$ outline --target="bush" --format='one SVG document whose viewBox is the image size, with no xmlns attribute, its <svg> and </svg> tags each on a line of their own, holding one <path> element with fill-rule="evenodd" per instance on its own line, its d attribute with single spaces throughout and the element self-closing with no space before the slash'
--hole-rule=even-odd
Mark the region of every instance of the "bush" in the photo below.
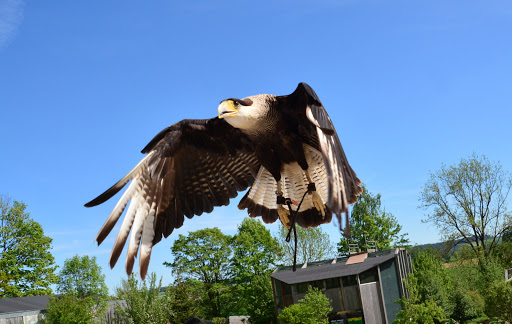
<svg viewBox="0 0 512 324">
<path fill-rule="evenodd" d="M 455 306 L 452 314 L 452 318 L 462 321 L 477 317 L 483 313 L 485 305 L 484 299 L 478 292 L 474 291 L 457 288 L 454 292 L 452 296 L 453 300 Z"/>
<path fill-rule="evenodd" d="M 505 319 L 512 323 L 512 281 L 507 282 L 503 281 L 497 281 L 492 284 L 486 297 L 486 311 L 488 315 L 494 317 L 498 317 L 501 319 Z"/>
<path fill-rule="evenodd" d="M 330 307 L 330 301 L 321 291 L 316 288 L 311 288 L 311 286 L 303 299 L 299 300 L 299 302 L 284 309 L 278 317 L 279 321 L 284 324 L 311 324 L 328 323 L 328 314 L 332 311 L 332 307 Z"/>
<path fill-rule="evenodd" d="M 394 324 L 417 323 L 421 324 L 440 323 L 446 319 L 445 311 L 432 299 L 422 300 L 420 297 L 418 279 L 413 275 L 409 275 L 406 285 L 409 292 L 410 298 L 405 297 L 397 301 L 401 306 L 401 310 L 397 315 L 397 319 L 393 322 Z"/>
<path fill-rule="evenodd" d="M 200 302 L 200 293 L 195 286 L 195 282 L 191 281 L 190 282 L 184 281 L 186 282 L 179 282 L 174 285 L 167 288 L 166 293 L 170 298 L 169 305 L 171 312 L 171 323 L 185 323 L 189 319 L 193 318 L 201 313 L 200 307 L 198 306 Z"/>
<path fill-rule="evenodd" d="M 148 279 L 141 284 L 134 273 L 126 280 L 122 279 L 122 287 L 117 289 L 117 297 L 122 300 L 126 301 L 127 306 L 122 310 L 119 306 L 116 310 L 120 315 L 130 319 L 135 324 L 156 323 L 154 324 L 168 323 L 172 315 L 172 311 L 170 305 L 170 299 L 168 295 L 160 296 L 161 280 L 157 283 L 156 274 L 151 272 Z"/>
<path fill-rule="evenodd" d="M 402 304 L 402 309 L 397 315 L 397 319 L 392 323 L 395 324 L 416 323 L 420 324 L 441 323 L 445 318 L 444 312 L 442 308 L 436 304 L 436 302 L 432 300 L 428 300 L 424 302 Z"/>
<path fill-rule="evenodd" d="M 65 294 L 60 296 L 52 296 L 47 307 L 47 311 L 44 323 L 63 324 L 84 324 L 99 323 L 99 321 L 95 320 L 95 315 L 100 311 L 102 312 L 106 309 L 100 309 L 95 312 L 95 306 L 96 302 L 92 297 L 80 298 L 72 294 Z"/>
</svg>

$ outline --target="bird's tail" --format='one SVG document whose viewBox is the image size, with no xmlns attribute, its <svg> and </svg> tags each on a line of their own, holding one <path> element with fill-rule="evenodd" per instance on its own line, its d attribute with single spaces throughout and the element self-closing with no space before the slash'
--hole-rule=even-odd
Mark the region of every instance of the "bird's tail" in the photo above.
<svg viewBox="0 0 512 324">
<path fill-rule="evenodd" d="M 270 223 L 275 222 L 278 218 L 277 207 L 277 184 L 273 176 L 262 166 L 259 171 L 255 180 L 251 188 L 239 203 L 238 207 L 243 210 L 247 208 L 249 216 L 254 217 L 261 216 L 265 223 Z M 296 209 L 302 198 L 307 190 L 308 182 L 304 172 L 298 164 L 295 162 L 283 166 L 281 174 L 283 197 L 292 199 L 292 208 Z M 309 167 L 309 173 L 315 183 L 317 192 L 325 203 L 327 200 L 327 177 L 321 153 L 309 146 L 305 146 L 306 156 Z M 311 195 L 306 195 L 300 207 L 296 222 L 303 227 L 317 226 L 321 224 L 330 222 L 332 218 L 332 211 L 327 207 L 326 214 L 323 218 L 314 206 Z"/>
</svg>

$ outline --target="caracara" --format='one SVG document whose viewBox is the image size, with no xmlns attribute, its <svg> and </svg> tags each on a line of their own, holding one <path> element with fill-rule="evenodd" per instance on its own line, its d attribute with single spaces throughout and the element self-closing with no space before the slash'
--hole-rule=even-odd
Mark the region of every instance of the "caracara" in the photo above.
<svg viewBox="0 0 512 324">
<path fill-rule="evenodd" d="M 115 265 L 130 234 L 126 263 L 126 272 L 131 275 L 135 258 L 140 247 L 139 273 L 143 279 L 147 273 L 152 247 L 164 237 L 168 237 L 174 229 L 182 226 L 185 218 L 212 212 L 215 206 L 229 205 L 230 199 L 237 196 L 238 191 L 249 189 L 238 205 L 239 209 L 246 209 L 250 217 L 261 216 L 265 223 L 272 223 L 278 219 L 288 228 L 295 223 L 303 227 L 312 227 L 331 222 L 333 213 L 337 216 L 341 228 L 341 213 L 347 213 L 349 205 L 357 202 L 357 195 L 361 193 L 360 182 L 348 162 L 332 122 L 315 92 L 305 83 L 300 83 L 292 94 L 283 96 L 262 94 L 239 99 L 231 98 L 222 101 L 218 107 L 218 117 L 199 120 L 183 120 L 165 129 L 155 136 L 141 152 L 147 155 L 121 180 L 85 206 L 90 207 L 103 203 L 114 195 L 130 181 L 129 185 L 96 237 L 100 245 L 110 232 L 131 200 L 110 257 L 110 267 Z M 346 223 L 344 235 L 348 234 L 349 227 Z"/>
</svg>

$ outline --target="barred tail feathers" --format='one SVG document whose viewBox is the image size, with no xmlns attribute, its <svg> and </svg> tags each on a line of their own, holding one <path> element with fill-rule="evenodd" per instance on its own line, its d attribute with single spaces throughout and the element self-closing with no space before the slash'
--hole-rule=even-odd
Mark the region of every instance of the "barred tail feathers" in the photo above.
<svg viewBox="0 0 512 324">
<path fill-rule="evenodd" d="M 262 165 L 257 175 L 252 187 L 242 199 L 239 204 L 240 209 L 248 209 L 249 216 L 253 217 L 262 216 L 264 223 L 271 223 L 278 219 L 276 198 L 277 184 L 272 175 Z M 308 182 L 304 172 L 298 164 L 295 162 L 283 166 L 281 174 L 283 196 L 291 199 L 293 203 L 292 208 L 296 209 L 307 190 Z M 309 166 L 308 170 L 310 175 L 316 186 L 316 189 L 325 203 L 328 198 L 328 180 L 321 153 L 308 145 L 304 145 L 305 154 Z M 321 216 L 314 206 L 310 195 L 306 195 L 301 205 L 297 218 L 297 223 L 304 227 L 317 226 L 331 221 L 332 217 L 331 211 L 327 208 L 326 217 Z"/>
</svg>

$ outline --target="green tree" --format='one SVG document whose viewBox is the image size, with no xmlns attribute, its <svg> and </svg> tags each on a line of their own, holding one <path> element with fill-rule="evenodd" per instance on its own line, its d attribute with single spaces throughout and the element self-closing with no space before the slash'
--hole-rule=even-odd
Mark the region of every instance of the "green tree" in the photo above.
<svg viewBox="0 0 512 324">
<path fill-rule="evenodd" d="M 102 274 L 100 266 L 96 263 L 96 257 L 80 256 L 76 255 L 70 259 L 65 260 L 64 265 L 60 272 L 57 287 L 58 292 L 62 294 L 62 298 L 55 299 L 53 304 L 49 307 L 48 312 L 54 312 L 56 316 L 65 316 L 65 314 L 60 314 L 59 308 L 65 310 L 67 304 L 76 301 L 77 305 L 76 312 L 89 312 L 90 317 L 97 319 L 102 318 L 108 306 L 107 300 L 108 298 L 108 289 L 105 283 L 105 276 Z M 62 319 L 63 323 L 69 323 Z"/>
<path fill-rule="evenodd" d="M 457 320 L 465 320 L 476 317 L 484 311 L 484 300 L 486 296 L 492 293 L 489 289 L 495 282 L 503 280 L 503 269 L 499 260 L 492 255 L 488 256 L 485 261 L 479 260 L 477 255 L 469 247 L 465 246 L 456 254 L 457 260 L 451 263 L 452 268 L 449 268 L 450 276 L 454 284 L 450 292 L 452 304 L 455 306 L 451 317 Z M 480 255 L 480 259 L 485 258 Z"/>
<path fill-rule="evenodd" d="M 336 256 L 335 248 L 330 239 L 329 235 L 320 228 L 322 227 L 304 228 L 297 226 L 297 263 L 301 264 L 333 258 Z M 284 226 L 280 225 L 279 227 L 278 238 L 281 249 L 282 256 L 280 261 L 284 264 L 292 264 L 294 259 L 294 244 L 293 233 L 289 242 L 285 242 L 289 231 Z"/>
<path fill-rule="evenodd" d="M 417 249 L 411 250 L 414 273 L 410 275 L 409 274 L 411 284 L 413 290 L 414 298 L 428 306 L 430 301 L 441 307 L 446 315 L 450 316 L 453 312 L 455 306 L 452 301 L 451 295 L 454 285 L 450 271 L 443 266 L 443 261 L 440 251 L 433 248 L 428 248 L 424 249 Z M 414 301 L 409 303 L 410 306 L 419 303 Z"/>
<path fill-rule="evenodd" d="M 244 285 L 246 289 L 242 294 L 244 298 L 247 312 L 246 314 L 250 316 L 250 320 L 251 324 L 266 324 L 275 322 L 275 318 L 274 299 L 271 280 L 269 273 L 255 276 L 250 285 Z"/>
<path fill-rule="evenodd" d="M 408 277 L 411 300 L 404 302 L 408 309 L 403 318 L 406 322 L 410 316 L 419 321 L 422 316 L 430 313 L 434 314 L 433 309 L 434 305 L 440 307 L 443 311 L 445 316 L 459 321 L 463 321 L 477 317 L 483 313 L 485 304 L 484 297 L 490 293 L 489 288 L 494 282 L 502 280 L 503 270 L 497 259 L 488 257 L 486 262 L 478 262 L 477 257 L 469 247 L 463 247 L 453 256 L 457 260 L 446 265 L 441 255 L 441 251 L 433 248 L 411 250 L 414 272 Z"/>
<path fill-rule="evenodd" d="M 278 318 L 281 323 L 288 324 L 314 324 L 329 323 L 328 318 L 328 314 L 332 311 L 332 307 L 330 305 L 330 301 L 319 289 L 310 287 L 304 298 L 298 301 L 299 302 L 283 309 Z"/>
<path fill-rule="evenodd" d="M 264 273 L 259 275 L 255 275 L 251 282 L 238 283 L 230 286 L 228 302 L 230 311 L 228 315 L 249 315 L 251 324 L 265 324 L 275 322 L 275 318 L 274 299 L 271 280 L 270 277 L 270 273 Z"/>
<path fill-rule="evenodd" d="M 143 324 L 147 323 L 164 324 L 169 322 L 172 317 L 171 297 L 168 292 L 162 296 L 159 296 L 161 288 L 161 279 L 157 282 L 156 273 L 151 273 L 148 279 L 142 282 L 137 279 L 136 275 L 132 274 L 127 280 L 123 279 L 121 287 L 117 289 L 117 297 L 122 300 L 126 301 L 127 306 L 124 310 L 119 307 L 116 310 L 121 316 L 131 320 L 135 324 Z"/>
<path fill-rule="evenodd" d="M 278 240 L 271 235 L 271 234 L 259 220 L 246 217 L 238 227 L 238 231 L 231 240 L 233 255 L 231 267 L 233 281 L 235 285 L 231 287 L 229 300 L 230 308 L 230 315 L 250 315 L 252 324 L 265 323 L 270 323 L 274 318 L 274 302 L 272 288 L 269 274 L 275 267 L 280 256 L 280 248 Z"/>
<path fill-rule="evenodd" d="M 174 286 L 170 286 L 166 292 L 170 298 L 169 306 L 172 313 L 171 316 L 171 323 L 184 323 L 189 319 L 198 316 L 201 311 L 199 306 L 201 299 L 201 295 L 200 288 L 203 284 L 194 280 L 189 280 L 187 281 L 178 281 Z"/>
<path fill-rule="evenodd" d="M 494 252 L 494 256 L 498 259 L 503 269 L 504 268 L 512 268 L 512 241 L 506 241 L 508 242 L 503 242 L 496 248 Z"/>
<path fill-rule="evenodd" d="M 238 231 L 231 241 L 231 245 L 233 252 L 231 271 L 236 282 L 252 282 L 253 278 L 257 275 L 263 274 L 275 268 L 278 259 L 280 255 L 280 246 L 278 240 L 271 235 L 271 234 L 260 221 L 252 218 L 246 217 L 238 227 Z"/>
<path fill-rule="evenodd" d="M 512 243 L 512 226 L 509 227 L 503 231 L 502 238 L 502 242 Z"/>
<path fill-rule="evenodd" d="M 227 288 L 225 284 L 229 278 L 230 268 L 230 259 L 232 254 L 230 246 L 231 236 L 223 234 L 218 228 L 207 228 L 193 232 L 190 232 L 188 236 L 180 235 L 171 248 L 174 259 L 174 262 L 164 262 L 164 265 L 171 267 L 176 274 L 185 279 L 190 278 L 199 280 L 204 286 L 204 295 L 201 299 L 205 314 L 208 318 L 221 317 L 224 305 L 222 302 L 223 295 Z"/>
<path fill-rule="evenodd" d="M 105 282 L 105 277 L 102 273 L 101 268 L 96 261 L 96 257 L 91 258 L 87 255 L 81 256 L 76 255 L 70 259 L 65 260 L 64 265 L 59 274 L 58 286 L 57 287 L 60 294 L 74 294 L 79 298 L 83 298 L 91 296 L 98 298 L 104 298 L 108 296 L 108 288 Z"/>
<path fill-rule="evenodd" d="M 506 201 L 512 185 L 512 177 L 509 172 L 504 171 L 499 163 L 490 163 L 486 157 L 473 154 L 470 158 L 462 159 L 458 165 L 447 167 L 443 164 L 441 169 L 431 174 L 429 179 L 424 187 L 420 197 L 421 207 L 433 210 L 424 221 L 434 223 L 447 239 L 457 239 L 462 238 L 468 244 L 475 253 L 486 257 L 494 251 L 503 233 L 512 225 L 512 217 L 506 213 Z"/>
<path fill-rule="evenodd" d="M 356 243 L 361 250 L 365 251 L 365 241 L 375 241 L 377 246 L 378 250 L 386 250 L 391 248 L 404 246 L 410 244 L 406 233 L 401 233 L 402 227 L 394 215 L 383 210 L 381 206 L 381 194 L 372 195 L 364 186 L 362 186 L 363 192 L 358 196 L 358 200 L 352 209 L 349 220 L 351 231 L 351 236 L 350 241 Z M 348 240 L 342 238 L 338 245 L 338 250 L 341 255 L 345 256 L 349 254 Z"/>
<path fill-rule="evenodd" d="M 14 297 L 52 294 L 51 285 L 57 282 L 55 271 L 57 267 L 50 251 L 52 247 L 52 239 L 44 235 L 43 229 L 38 223 L 31 219 L 25 211 L 26 205 L 15 200 L 11 205 L 9 199 L 5 197 L 0 197 L 0 297 Z"/>
</svg>

